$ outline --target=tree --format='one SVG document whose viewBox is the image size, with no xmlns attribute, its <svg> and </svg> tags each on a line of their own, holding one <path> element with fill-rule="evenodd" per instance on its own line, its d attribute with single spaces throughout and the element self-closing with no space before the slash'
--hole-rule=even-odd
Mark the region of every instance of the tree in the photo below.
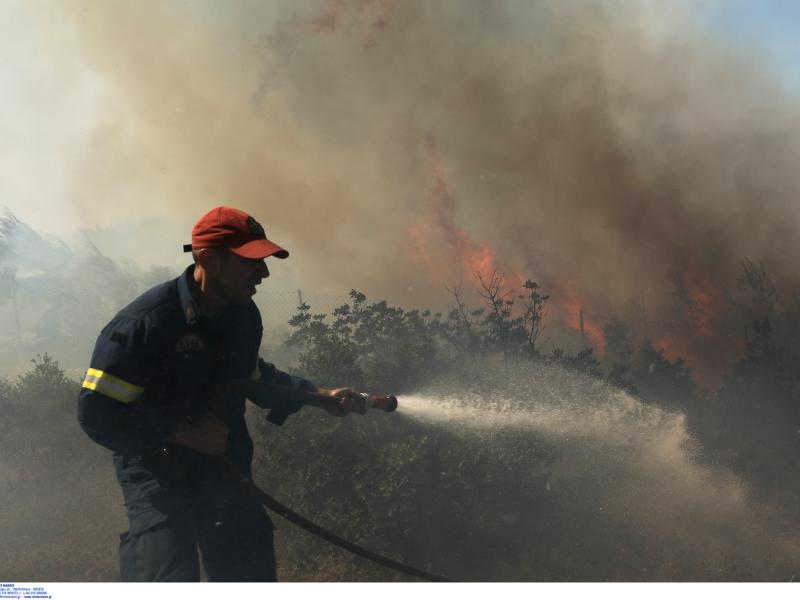
<svg viewBox="0 0 800 600">
<path fill-rule="evenodd" d="M 352 330 L 346 326 L 351 316 L 351 307 L 346 304 L 337 309 L 337 326 L 333 327 L 325 321 L 327 314 L 312 314 L 310 305 L 303 303 L 299 307 L 288 323 L 294 330 L 287 341 L 288 345 L 301 349 L 298 359 L 300 372 L 310 378 L 314 379 L 322 385 L 339 385 L 343 383 L 356 387 L 363 384 L 363 374 L 357 363 L 358 355 L 356 344 L 351 335 Z"/>
<path fill-rule="evenodd" d="M 491 347 L 499 349 L 504 357 L 508 357 L 512 332 L 519 323 L 512 318 L 512 313 L 514 301 L 507 298 L 514 292 L 510 290 L 503 290 L 502 285 L 503 275 L 494 270 L 489 279 L 485 280 L 479 271 L 477 275 L 480 285 L 479 294 L 484 300 L 488 308 L 484 320 L 486 331 L 486 341 Z"/>
<path fill-rule="evenodd" d="M 327 385 L 346 384 L 360 389 L 397 392 L 406 390 L 422 381 L 429 381 L 438 370 L 442 362 L 439 350 L 440 335 L 444 330 L 439 315 L 431 318 L 430 311 L 406 310 L 388 305 L 386 301 L 368 303 L 363 293 L 353 290 L 349 293 L 351 301 L 333 310 L 333 323 L 327 323 L 325 314 L 312 314 L 309 305 L 303 303 L 289 322 L 294 329 L 287 343 L 301 349 L 299 359 L 301 372 L 311 379 Z"/>
<path fill-rule="evenodd" d="M 545 311 L 546 305 L 550 297 L 539 292 L 539 284 L 529 279 L 527 279 L 524 285 L 526 292 L 519 296 L 524 308 L 521 325 L 527 344 L 527 349 L 532 356 L 538 356 L 536 345 L 539 338 L 546 328 L 544 324 Z"/>
<path fill-rule="evenodd" d="M 738 286 L 740 290 L 750 292 L 752 304 L 768 314 L 772 313 L 778 299 L 777 291 L 763 264 L 757 264 L 747 258 L 740 261 L 741 274 L 737 281 Z"/>
</svg>

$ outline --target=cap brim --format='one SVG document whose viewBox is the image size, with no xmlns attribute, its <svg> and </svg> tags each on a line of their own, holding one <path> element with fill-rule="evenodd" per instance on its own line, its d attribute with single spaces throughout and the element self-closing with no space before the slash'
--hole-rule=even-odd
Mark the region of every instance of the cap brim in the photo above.
<svg viewBox="0 0 800 600">
<path fill-rule="evenodd" d="M 237 248 L 229 248 L 230 251 L 245 258 L 254 259 L 262 259 L 271 256 L 282 259 L 288 258 L 289 254 L 286 250 L 269 240 L 265 239 L 258 239 L 247 243 Z"/>
</svg>

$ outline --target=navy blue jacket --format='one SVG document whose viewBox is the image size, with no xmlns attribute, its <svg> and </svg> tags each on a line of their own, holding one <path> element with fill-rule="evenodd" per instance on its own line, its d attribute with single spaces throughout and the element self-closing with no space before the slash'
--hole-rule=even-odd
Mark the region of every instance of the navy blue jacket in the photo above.
<svg viewBox="0 0 800 600">
<path fill-rule="evenodd" d="M 93 440 L 113 451 L 118 474 L 129 465 L 157 464 L 149 458 L 169 453 L 170 446 L 166 441 L 178 421 L 197 419 L 211 409 L 215 388 L 226 381 L 258 377 L 267 382 L 308 391 L 317 389 L 310 382 L 290 376 L 259 360 L 262 326 L 260 314 L 254 303 L 230 308 L 214 320 L 200 315 L 191 294 L 194 267 L 190 266 L 180 277 L 150 289 L 120 311 L 100 333 L 79 397 L 78 419 L 82 427 Z M 228 456 L 236 462 L 241 472 L 248 476 L 254 448 L 245 423 L 245 397 L 225 396 L 216 411 L 229 427 Z M 263 398 L 253 400 L 263 407 L 272 409 L 271 420 L 280 424 L 287 415 L 300 409 L 302 402 Z M 207 460 L 197 453 L 173 447 L 171 452 L 181 460 L 192 462 Z"/>
</svg>

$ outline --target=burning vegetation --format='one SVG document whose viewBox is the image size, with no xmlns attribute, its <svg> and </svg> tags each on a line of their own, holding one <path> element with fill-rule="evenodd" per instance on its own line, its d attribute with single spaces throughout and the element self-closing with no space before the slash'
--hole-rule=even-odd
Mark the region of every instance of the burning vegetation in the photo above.
<svg viewBox="0 0 800 600">
<path fill-rule="evenodd" d="M 650 344 L 669 361 L 686 363 L 700 384 L 713 389 L 719 386 L 727 370 L 744 357 L 749 323 L 741 323 L 741 311 L 749 308 L 736 299 L 736 293 L 769 294 L 770 309 L 778 300 L 777 292 L 764 267 L 745 258 L 740 262 L 742 271 L 732 292 L 691 262 L 674 273 L 671 304 L 661 301 L 665 314 L 661 319 L 639 318 L 644 307 L 633 299 L 613 312 L 616 316 L 604 324 L 594 316 L 591 302 L 579 290 L 580 274 L 559 275 L 554 278 L 541 280 L 543 289 L 553 290 L 546 298 L 551 333 L 557 341 L 591 353 L 601 360 L 606 356 L 607 342 L 604 329 L 611 322 L 621 323 L 620 318 L 630 317 L 623 326 L 632 344 Z M 528 278 L 521 271 L 499 261 L 495 250 L 487 240 L 476 239 L 456 224 L 457 202 L 449 189 L 441 163 L 434 161 L 435 183 L 431 190 L 429 206 L 408 231 L 410 257 L 424 267 L 431 281 L 437 286 L 447 286 L 448 278 L 458 278 L 460 291 L 464 278 L 477 288 L 479 296 L 488 301 L 495 318 L 505 318 L 518 324 L 526 320 L 522 312 L 513 308 L 520 305 L 519 300 L 530 301 L 533 297 L 518 294 L 539 289 L 541 284 Z M 463 306 L 457 290 L 456 305 Z M 536 320 L 544 319 L 544 306 Z M 522 340 L 531 334 L 521 331 Z"/>
</svg>

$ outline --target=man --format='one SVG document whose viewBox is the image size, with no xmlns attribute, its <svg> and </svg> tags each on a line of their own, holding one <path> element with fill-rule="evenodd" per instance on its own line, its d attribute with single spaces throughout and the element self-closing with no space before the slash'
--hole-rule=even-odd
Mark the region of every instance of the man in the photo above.
<svg viewBox="0 0 800 600">
<path fill-rule="evenodd" d="M 80 394 L 78 416 L 81 426 L 92 439 L 113 451 L 113 459 L 129 518 L 129 531 L 120 536 L 120 568 L 122 581 L 199 581 L 198 546 L 206 575 L 210 581 L 276 581 L 272 523 L 261 505 L 246 495 L 231 471 L 249 478 L 254 447 L 245 423 L 245 397 L 271 411 L 267 418 L 278 425 L 306 404 L 316 405 L 339 417 L 364 408 L 362 397 L 348 388 L 322 389 L 308 381 L 283 373 L 258 358 L 262 329 L 260 314 L 252 299 L 261 280 L 269 276 L 265 257 L 287 258 L 288 252 L 267 238 L 257 220 L 242 211 L 219 206 L 202 217 L 193 228 L 191 246 L 194 262 L 180 277 L 149 290 L 120 311 L 100 333 Z"/>
</svg>

